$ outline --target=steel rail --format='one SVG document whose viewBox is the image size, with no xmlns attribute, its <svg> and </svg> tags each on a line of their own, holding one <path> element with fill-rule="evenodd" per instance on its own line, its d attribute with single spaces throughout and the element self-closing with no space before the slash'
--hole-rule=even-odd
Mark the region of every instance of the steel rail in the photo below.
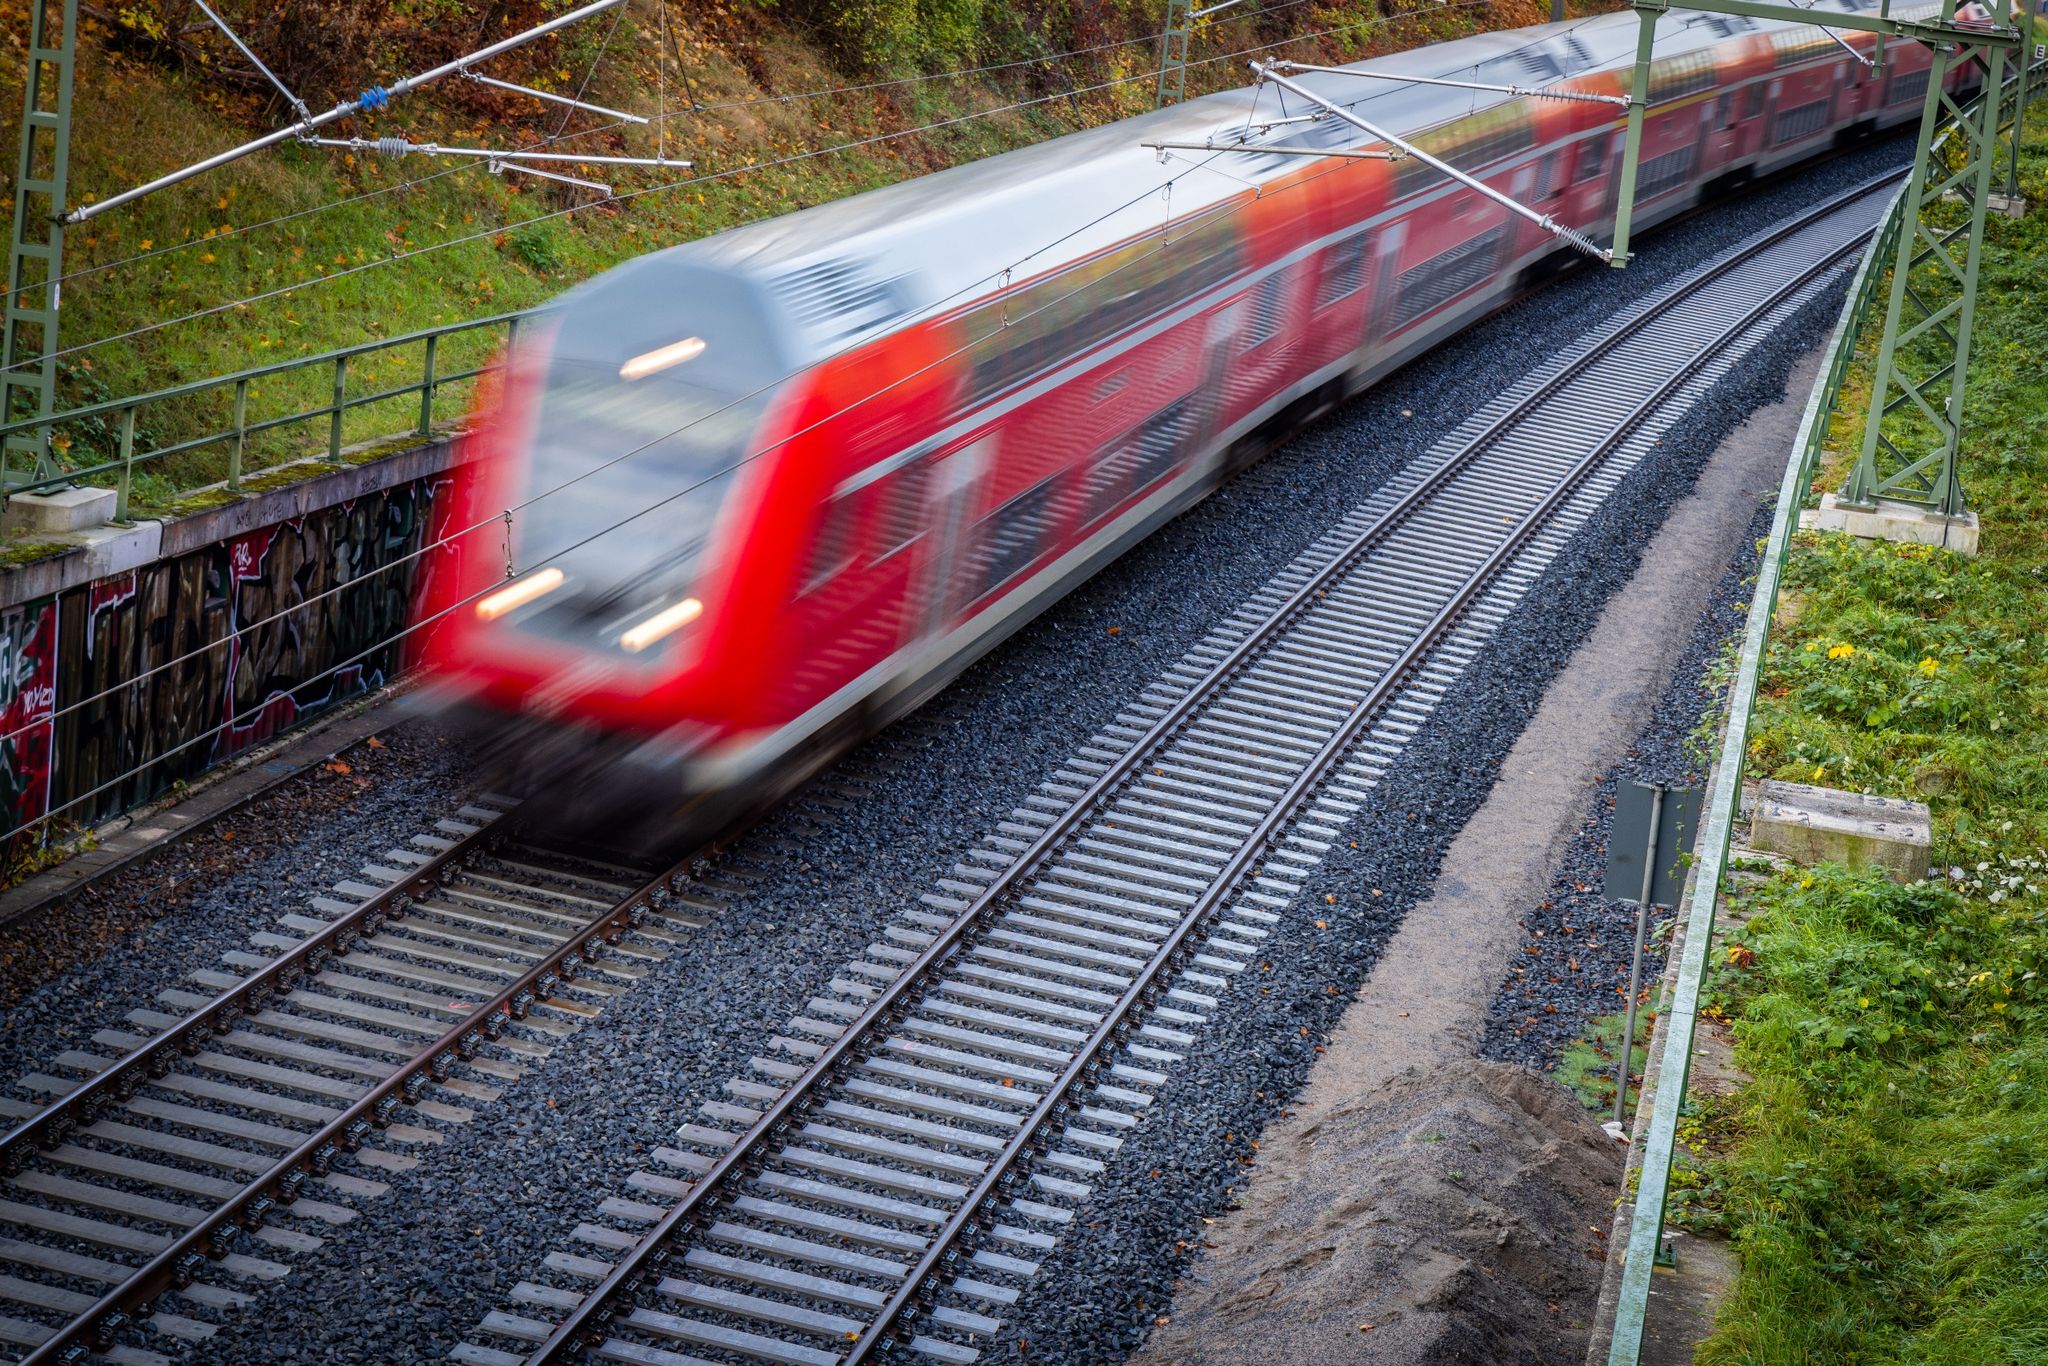
<svg viewBox="0 0 2048 1366">
<path fill-rule="evenodd" d="M 375 933 L 385 918 L 403 917 L 403 906 L 415 896 L 429 893 L 443 875 L 507 828 L 509 812 L 462 839 L 259 970 L 53 1102 L 0 1137 L 0 1176 L 11 1178 L 22 1170 L 35 1152 L 53 1149 L 74 1131 L 96 1121 L 110 1098 L 123 1103 L 141 1086 L 166 1074 L 177 1058 L 195 1054 L 212 1036 L 247 1013 L 265 1008 L 278 990 L 290 991 L 306 970 L 341 948 L 341 940 Z"/>
<path fill-rule="evenodd" d="M 259 1228 L 273 1208 L 291 1204 L 307 1181 L 326 1174 L 336 1156 L 356 1151 L 373 1131 L 387 1127 L 400 1108 L 417 1100 L 426 1088 L 572 980 L 590 962 L 662 904 L 682 873 L 718 846 L 715 840 L 639 886 L 569 937 L 489 1000 L 395 1066 L 390 1074 L 261 1175 L 256 1177 L 25 1357 L 18 1366 L 81 1362 L 89 1351 L 106 1351 L 132 1319 L 150 1312 L 158 1296 L 189 1286 L 204 1263 L 230 1254 L 237 1232 Z M 169 1058 L 166 1048 L 195 1053 L 214 1032 L 211 1019 L 231 1020 L 260 1000 L 259 981 L 274 993 L 284 972 L 317 970 L 334 951 L 347 952 L 373 916 L 400 918 L 407 903 L 511 829 L 516 810 L 492 822 L 214 1002 L 50 1108 L 64 1108 L 86 1091 L 104 1093 L 113 1073 L 124 1073 L 143 1086 L 160 1073 L 136 1071 L 139 1058 Z M 29 1131 L 51 1147 L 46 1112 L 8 1135 L 8 1142 Z"/>
<path fill-rule="evenodd" d="M 749 1173 L 772 1143 L 811 1105 L 810 1095 L 842 1074 L 878 1024 L 893 1023 L 909 999 L 934 981 L 935 970 L 959 954 L 968 938 L 1133 776 L 1143 771 L 1150 755 L 1192 720 L 1278 636 L 1317 601 L 1318 594 L 1427 503 L 1435 492 L 1514 427 L 1525 409 L 1548 398 L 1658 319 L 1672 304 L 1705 288 L 1731 268 L 1898 177 L 1892 174 L 1863 183 L 1756 239 L 1740 257 L 1707 266 L 1634 314 L 1608 337 L 1540 384 L 1516 409 L 1495 419 L 1354 537 L 1174 703 L 987 888 L 919 953 L 709 1167 L 529 1356 L 531 1366 L 571 1359 L 571 1353 L 589 1346 L 613 1317 L 612 1301 L 638 1288 L 667 1258 L 666 1244 L 729 1179 Z M 860 1343 L 867 1344 L 888 1317 L 879 1314 Z M 1018 1131 L 1033 1142 L 1041 1122 L 1035 1119 Z M 979 1191 L 963 1210 L 975 1211 L 986 1197 Z M 1009 1162 L 997 1160 L 989 1172 L 1007 1170 Z"/>
<path fill-rule="evenodd" d="M 1809 492 L 1841 391 L 1857 358 L 1857 345 L 1902 225 L 1901 200 L 1895 200 L 1881 224 L 1880 234 L 1846 300 L 1827 348 L 1828 364 L 1811 389 L 1792 453 L 1782 474 L 1772 527 L 1767 535 L 1743 631 L 1743 643 L 1723 713 L 1725 720 L 1694 852 L 1694 862 L 1675 942 L 1681 942 L 1673 992 L 1663 1011 L 1664 1042 L 1654 1061 L 1658 1078 L 1646 1118 L 1640 1096 L 1632 1148 L 1641 1154 L 1634 1198 L 1628 1202 L 1627 1235 L 1609 1244 L 1620 1248 L 1621 1269 L 1611 1321 L 1594 1323 L 1594 1342 L 1607 1333 L 1607 1366 L 1633 1366 L 1640 1360 L 1654 1265 L 1663 1232 L 1680 1112 L 1685 1103 L 1700 996 L 1711 970 L 1708 955 L 1734 823 L 1738 819 L 1749 727 L 1773 628 L 1781 575 L 1798 525 L 1797 508 Z M 2048 73 L 2048 62 L 2024 63 L 2021 75 Z M 2014 104 L 2015 128 L 2024 118 L 2025 99 Z"/>
<path fill-rule="evenodd" d="M 1099 1074 L 1101 1051 L 1132 1033 L 1131 1016 L 1159 1000 L 1159 976 L 1187 963 L 1186 939 L 1219 917 L 1227 901 L 1239 893 L 1309 797 L 1329 780 L 1342 755 L 1450 633 L 1471 605 L 1639 424 L 1686 384 L 1717 352 L 1863 244 L 1861 236 L 1832 251 L 1760 301 L 1708 342 L 1616 424 L 1515 527 L 1402 652 L 1280 797 L 1086 1041 L 950 1219 L 937 1232 L 918 1261 L 842 1360 L 847 1366 L 897 1346 L 898 1321 L 909 1312 L 926 1307 L 939 1287 L 939 1273 L 958 1258 L 954 1245 L 971 1230 L 988 1222 L 998 1192 L 1014 1184 L 1016 1164 L 1048 1140 L 1043 1128 L 1065 1105 L 1068 1092 Z M 1753 259 L 1763 246 L 1729 262 L 1730 266 Z"/>
</svg>

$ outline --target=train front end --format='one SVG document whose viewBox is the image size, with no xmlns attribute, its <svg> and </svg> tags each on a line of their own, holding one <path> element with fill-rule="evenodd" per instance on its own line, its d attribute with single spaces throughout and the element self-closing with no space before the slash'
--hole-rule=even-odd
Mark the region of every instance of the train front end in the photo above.
<svg viewBox="0 0 2048 1366">
<path fill-rule="evenodd" d="M 727 736 L 734 710 L 727 659 L 762 648 L 749 638 L 743 565 L 750 500 L 775 452 L 771 432 L 780 379 L 790 370 L 766 313 L 745 281 L 657 254 L 626 264 L 572 291 L 526 329 L 481 417 L 442 555 L 426 652 L 433 702 L 467 734 L 491 781 L 574 823 L 622 832 L 637 821 L 668 829 L 705 796 L 694 767 Z"/>
</svg>

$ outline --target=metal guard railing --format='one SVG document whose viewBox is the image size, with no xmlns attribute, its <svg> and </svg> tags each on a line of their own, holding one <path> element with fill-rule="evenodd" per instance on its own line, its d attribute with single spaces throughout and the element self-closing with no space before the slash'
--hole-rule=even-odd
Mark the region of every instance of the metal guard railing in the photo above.
<svg viewBox="0 0 2048 1366">
<path fill-rule="evenodd" d="M 327 421 L 325 458 L 335 465 L 343 462 L 343 418 L 352 410 L 413 395 L 419 399 L 414 435 L 423 440 L 433 435 L 437 397 L 443 388 L 477 378 L 495 368 L 494 362 L 448 371 L 439 370 L 441 344 L 450 338 L 502 328 L 504 336 L 491 352 L 502 356 L 530 311 L 478 318 L 122 398 L 0 424 L 0 443 L 11 437 L 71 429 L 85 434 L 110 428 L 116 433 L 114 454 L 47 477 L 14 482 L 9 470 L 0 499 L 22 493 L 38 493 L 112 477 L 117 491 L 116 520 L 127 520 L 136 467 L 209 447 L 226 448 L 226 479 L 184 493 L 220 486 L 239 495 L 246 480 L 304 461 L 305 454 L 251 472 L 242 467 L 250 438 L 296 424 Z M 144 451 L 136 451 L 138 420 L 160 405 L 181 404 L 199 408 L 208 394 L 230 402 L 232 416 L 226 425 Z M 252 383 L 322 368 L 331 372 L 328 402 L 251 422 L 247 416 Z M 415 345 L 422 350 L 417 379 L 360 395 L 347 392 L 352 362 Z"/>
<path fill-rule="evenodd" d="M 1698 840 L 1684 914 L 1682 950 L 1675 992 L 1665 1011 L 1665 1039 L 1649 1126 L 1634 1138 L 1643 1152 L 1608 1354 L 1608 1366 L 1638 1366 L 1655 1260 L 1662 1237 L 1678 1123 L 1685 1100 L 1694 1035 L 1719 896 L 1738 806 L 1750 727 L 1784 567 L 1848 372 L 1856 360 L 1856 344 L 1883 287 L 1903 226 L 1907 186 L 1902 186 L 1890 203 L 1849 290 L 1828 345 L 1829 365 L 1811 392 L 1780 488 L 1746 619 L 1740 661 L 1729 692 L 1725 725 Z M 2031 83 L 2048 74 L 2048 64 L 2030 64 L 2026 75 Z M 2037 84 L 2023 88 L 2029 101 L 2040 92 Z"/>
</svg>

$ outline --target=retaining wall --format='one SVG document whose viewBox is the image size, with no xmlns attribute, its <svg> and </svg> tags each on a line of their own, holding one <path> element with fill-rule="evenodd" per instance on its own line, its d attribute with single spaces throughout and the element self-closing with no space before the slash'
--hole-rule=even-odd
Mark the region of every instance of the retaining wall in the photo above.
<svg viewBox="0 0 2048 1366">
<path fill-rule="evenodd" d="M 0 833 L 54 812 L 70 823 L 91 824 L 153 797 L 293 725 L 379 686 L 404 663 L 408 643 L 391 640 L 413 617 L 439 556 L 414 554 L 444 532 L 454 475 L 467 443 L 452 437 L 185 516 L 78 533 L 64 551 L 0 571 Z"/>
</svg>

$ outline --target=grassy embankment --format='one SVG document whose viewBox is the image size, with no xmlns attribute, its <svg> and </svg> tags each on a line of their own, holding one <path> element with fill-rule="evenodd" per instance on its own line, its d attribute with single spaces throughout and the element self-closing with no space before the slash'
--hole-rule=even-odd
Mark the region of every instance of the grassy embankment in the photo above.
<svg viewBox="0 0 2048 1366">
<path fill-rule="evenodd" d="M 64 346 L 96 343 L 67 357 L 62 408 L 538 304 L 583 277 L 655 248 L 1142 111 L 1153 102 L 1158 17 L 1152 4 L 1055 6 L 1031 16 L 970 0 L 791 0 L 786 4 L 669 5 L 667 59 L 657 7 L 640 0 L 609 34 L 603 17 L 491 65 L 491 74 L 563 91 L 643 114 L 667 108 L 665 155 L 695 161 L 694 172 L 593 167 L 581 174 L 610 180 L 623 198 L 600 205 L 590 193 L 452 164 L 285 145 L 72 228 L 67 241 Z M 71 183 L 74 201 L 104 196 L 236 143 L 283 120 L 282 105 L 230 76 L 247 65 L 197 27 L 172 44 L 148 5 L 123 8 L 121 25 L 90 21 L 78 71 Z M 1243 82 L 1242 50 L 1318 32 L 1291 55 L 1348 59 L 1548 17 L 1537 0 L 1416 6 L 1411 0 L 1293 0 L 1216 17 L 1195 38 L 1190 93 Z M 372 30 L 350 29 L 353 63 L 312 64 L 300 92 L 315 109 L 482 42 L 485 34 L 454 33 L 482 8 L 443 0 L 380 0 Z M 330 133 L 500 147 L 527 145 L 558 127 L 560 111 L 454 79 Z M 225 449 L 209 448 L 153 466 L 137 483 L 143 509 L 225 474 Z M 138 450 L 221 428 L 231 411 L 226 393 L 145 416 Z M 306 371 L 253 385 L 251 421 L 331 401 L 331 371 Z M 1 0 L 0 106 L 17 110 L 26 30 L 22 0 Z M 418 379 L 422 354 L 408 346 L 353 364 L 349 393 L 363 395 Z M 408 430 L 419 408 L 410 395 L 351 412 L 344 436 L 357 443 Z M 250 468 L 324 447 L 325 419 L 273 432 L 252 445 Z M 647 155 L 657 147 L 649 130 L 615 129 L 568 144 L 595 152 Z M 443 347 L 442 372 L 479 364 L 498 341 L 496 333 Z M 551 0 L 499 4 L 507 30 L 568 6 Z M 112 453 L 112 424 L 74 437 L 73 463 Z M 266 7 L 243 2 L 226 10 L 260 44 Z M 1015 61 L 1023 64 L 971 76 L 902 80 L 918 74 Z M 894 82 L 819 99 L 783 98 L 851 83 Z M 459 416 L 466 394 L 445 394 L 439 414 Z M 759 164 L 837 146 L 844 149 L 771 167 Z M 571 131 L 602 122 L 578 113 Z"/>
<path fill-rule="evenodd" d="M 2048 1362 L 2048 824 L 2048 180 L 2048 131 L 2037 109 L 2022 180 L 2035 211 L 2019 223 L 1994 218 L 1980 297 L 1961 471 L 1985 532 L 1978 560 L 1923 547 L 1861 546 L 1842 538 L 1801 537 L 1788 566 L 1784 616 L 1771 649 L 1750 757 L 1751 773 L 1928 801 L 1934 810 L 1936 878 L 1911 887 L 1829 868 L 1778 876 L 1752 895 L 1755 916 L 1731 945 L 1718 979 L 1748 1080 L 1723 1116 L 1722 1154 L 1705 1165 L 1704 1206 L 1731 1230 L 1742 1266 L 1701 1362 Z M 1846 395 L 1833 446 L 1857 450 L 1868 369 Z"/>
</svg>

